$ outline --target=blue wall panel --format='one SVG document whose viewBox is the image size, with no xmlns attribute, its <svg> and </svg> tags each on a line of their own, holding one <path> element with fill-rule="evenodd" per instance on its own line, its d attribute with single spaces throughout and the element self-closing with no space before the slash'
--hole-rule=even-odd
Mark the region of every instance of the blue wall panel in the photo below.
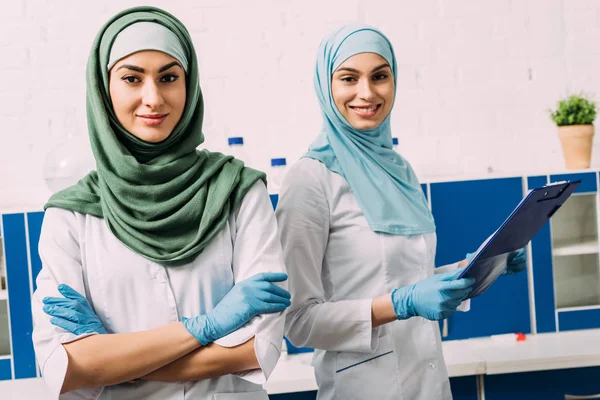
<svg viewBox="0 0 600 400">
<path fill-rule="evenodd" d="M 4 237 L 5 255 L 8 290 L 9 309 L 11 321 L 12 353 L 14 360 L 14 366 L 15 378 L 25 378 L 36 377 L 36 366 L 34 350 L 32 342 L 32 329 L 30 281 L 24 214 L 8 214 L 2 216 Z"/>
<path fill-rule="evenodd" d="M 431 195 L 432 211 L 436 222 L 438 242 L 436 258 L 436 267 L 463 260 L 468 252 L 474 252 L 485 239 L 497 229 L 523 197 L 522 178 L 504 178 L 472 181 L 431 183 Z M 530 332 L 530 322 L 527 274 L 523 273 L 501 277 L 482 295 L 471 300 L 471 310 L 466 313 L 456 312 L 448 319 L 449 335 L 446 339 L 461 339 L 513 332 Z"/>
<path fill-rule="evenodd" d="M 38 247 L 39 240 L 44 216 L 44 212 L 33 212 L 27 214 L 29 237 L 29 246 L 31 258 L 31 266 L 33 289 L 36 290 L 36 278 L 42 267 L 42 263 L 39 256 Z"/>
</svg>

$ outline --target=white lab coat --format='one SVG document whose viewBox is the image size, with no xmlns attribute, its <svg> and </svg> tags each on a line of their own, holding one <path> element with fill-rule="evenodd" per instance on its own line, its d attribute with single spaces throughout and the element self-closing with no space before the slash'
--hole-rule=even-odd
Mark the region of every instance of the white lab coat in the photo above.
<svg viewBox="0 0 600 400">
<path fill-rule="evenodd" d="M 52 208 L 46 212 L 39 247 L 43 267 L 38 277 L 32 305 L 34 322 L 33 340 L 39 365 L 45 380 L 54 398 L 58 398 L 68 364 L 63 344 L 80 338 L 51 324 L 48 315 L 43 312 L 41 300 L 47 296 L 59 296 L 57 285 L 64 282 L 86 296 L 109 333 L 135 332 L 159 327 L 210 311 L 236 283 L 260 272 L 285 272 L 274 213 L 264 184 L 258 181 L 246 195 L 237 211 L 232 213 L 226 225 L 197 258 L 188 264 L 176 267 L 166 267 L 149 261 L 127 248 L 111 233 L 103 219 L 88 215 Z M 62 395 L 60 399 L 176 399 L 263 400 L 268 398 L 261 385 L 274 369 L 280 354 L 284 322 L 282 313 L 258 316 L 239 330 L 217 341 L 219 345 L 229 347 L 241 344 L 255 336 L 255 350 L 261 369 L 194 382 L 163 383 L 159 382 L 125 383 L 120 385 L 78 390 Z"/>
<path fill-rule="evenodd" d="M 434 274 L 435 234 L 397 236 L 373 232 L 369 227 L 363 213 L 345 180 L 318 161 L 304 158 L 291 167 L 285 179 L 278 204 L 277 215 L 286 266 L 288 270 L 292 303 L 286 317 L 286 335 L 294 345 L 315 348 L 313 363 L 319 388 L 318 399 L 398 399 L 413 400 L 452 399 L 449 382 L 443 357 L 438 323 L 418 317 L 397 321 L 373 329 L 371 319 L 371 302 L 374 297 L 389 294 L 396 288 L 415 283 Z M 456 263 L 442 269 L 456 268 Z"/>
</svg>

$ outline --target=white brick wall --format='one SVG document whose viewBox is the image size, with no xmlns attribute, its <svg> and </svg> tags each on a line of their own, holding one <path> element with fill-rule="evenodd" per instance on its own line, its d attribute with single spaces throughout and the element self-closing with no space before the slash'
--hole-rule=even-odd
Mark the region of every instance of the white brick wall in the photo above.
<svg viewBox="0 0 600 400">
<path fill-rule="evenodd" d="M 315 54 L 322 36 L 345 22 L 362 21 L 379 27 L 393 40 L 399 64 L 398 94 L 392 122 L 395 136 L 400 137 L 400 149 L 413 164 L 421 177 L 452 174 L 484 177 L 488 171 L 519 174 L 547 169 L 558 170 L 564 165 L 556 130 L 545 111 L 562 95 L 583 90 L 600 98 L 600 0 L 418 0 L 303 0 L 196 0 L 149 1 L 179 16 L 191 31 L 201 64 L 201 81 L 206 103 L 206 147 L 225 152 L 227 135 L 244 135 L 251 165 L 267 169 L 270 157 L 298 158 L 317 134 L 322 121 L 312 86 Z M 102 22 L 125 7 L 144 4 L 140 1 L 16 0 L 4 1 L 0 10 L 0 208 L 42 204 L 48 195 L 42 175 L 47 151 L 71 135 L 76 138 L 76 151 L 88 151 L 85 115 L 85 65 L 91 43 Z M 599 143 L 594 148 L 593 166 L 600 166 Z"/>
</svg>

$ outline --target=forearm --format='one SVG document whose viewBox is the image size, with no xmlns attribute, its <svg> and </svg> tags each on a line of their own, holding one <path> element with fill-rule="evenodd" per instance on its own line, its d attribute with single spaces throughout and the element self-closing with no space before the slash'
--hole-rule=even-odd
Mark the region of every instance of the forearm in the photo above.
<svg viewBox="0 0 600 400">
<path fill-rule="evenodd" d="M 146 380 L 171 382 L 180 381 L 197 381 L 205 379 L 218 377 L 233 373 L 260 368 L 254 349 L 254 337 L 243 344 L 233 347 L 223 347 L 213 343 L 198 349 L 175 361 L 143 377 Z"/>
<path fill-rule="evenodd" d="M 372 314 L 372 327 L 375 328 L 388 323 L 394 321 L 398 319 L 395 313 L 391 297 L 391 295 L 387 294 L 389 295 L 380 296 L 373 299 L 371 308 Z"/>
<path fill-rule="evenodd" d="M 182 323 L 174 323 L 163 327 L 134 333 L 94 335 L 64 345 L 68 358 L 68 366 L 61 393 L 65 393 L 76 389 L 98 387 L 117 384 L 135 379 L 146 375 L 178 359 L 199 348 L 201 344 L 184 328 Z"/>
</svg>

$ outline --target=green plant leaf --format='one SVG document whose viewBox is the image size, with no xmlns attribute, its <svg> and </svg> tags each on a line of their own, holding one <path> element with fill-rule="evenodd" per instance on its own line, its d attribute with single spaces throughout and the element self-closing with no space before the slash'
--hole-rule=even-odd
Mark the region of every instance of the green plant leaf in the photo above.
<svg viewBox="0 0 600 400">
<path fill-rule="evenodd" d="M 593 124 L 596 116 L 596 103 L 582 94 L 580 95 L 572 95 L 565 99 L 559 100 L 555 111 L 549 109 L 550 116 L 551 118 L 557 126 L 580 125 Z"/>
</svg>

